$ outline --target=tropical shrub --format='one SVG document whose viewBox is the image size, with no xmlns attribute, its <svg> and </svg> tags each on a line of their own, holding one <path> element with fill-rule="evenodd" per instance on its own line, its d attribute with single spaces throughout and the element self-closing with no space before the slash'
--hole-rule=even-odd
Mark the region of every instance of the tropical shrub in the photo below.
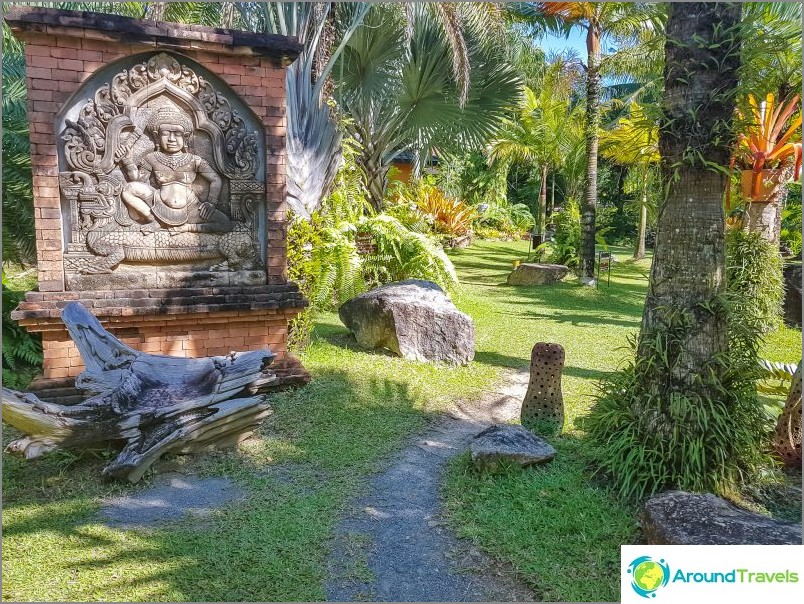
<svg viewBox="0 0 804 604">
<path fill-rule="evenodd" d="M 450 289 L 459 282 L 454 267 L 437 240 L 424 234 L 408 230 L 399 220 L 390 216 L 381 214 L 363 219 L 357 225 L 357 234 L 369 236 L 373 243 L 373 251 L 365 257 L 363 274 L 367 287 L 371 288 L 387 283 L 412 278 L 428 280 L 435 282 L 445 289 Z"/>
<path fill-rule="evenodd" d="M 462 201 L 454 197 L 447 195 L 428 178 L 424 178 L 397 185 L 393 192 L 394 201 L 392 205 L 410 209 L 416 208 L 421 215 L 431 224 L 432 232 L 439 235 L 444 235 L 446 240 L 470 234 L 476 213 L 474 209 Z M 414 224 L 420 223 L 408 212 L 399 212 L 406 217 L 414 218 Z"/>
<path fill-rule="evenodd" d="M 584 424 L 594 448 L 599 470 L 612 479 L 621 497 L 637 499 L 668 489 L 728 493 L 759 477 L 772 463 L 766 452 L 772 424 L 758 399 L 756 385 L 762 371 L 756 355 L 760 334 L 754 326 L 741 320 L 740 313 L 734 311 L 731 295 L 712 304 L 689 310 L 665 311 L 669 320 L 641 337 L 642 346 L 648 347 L 650 354 L 641 354 L 623 371 L 612 374 L 601 383 L 599 399 Z M 725 313 L 728 319 L 730 339 L 728 350 L 704 361 L 701 370 L 690 376 L 683 355 L 671 354 L 689 340 L 691 331 L 698 323 L 691 313 Z"/>
<path fill-rule="evenodd" d="M 569 199 L 562 210 L 553 214 L 552 219 L 555 226 L 555 232 L 551 246 L 551 250 L 548 261 L 552 263 L 562 264 L 574 269 L 579 267 L 581 238 L 580 207 L 574 199 Z"/>
<path fill-rule="evenodd" d="M 288 231 L 288 270 L 290 279 L 298 283 L 301 290 L 311 303 L 310 307 L 298 315 L 291 324 L 289 338 L 292 348 L 303 349 L 309 342 L 316 310 L 332 310 L 363 291 L 389 282 L 411 278 L 431 280 L 448 289 L 458 282 L 455 270 L 436 238 L 429 235 L 432 231 L 433 218 L 419 210 L 413 201 L 388 201 L 388 213 L 374 214 L 353 159 L 355 147 L 351 138 L 345 141 L 344 161 L 336 179 L 336 187 L 309 221 L 299 216 L 292 217 Z M 405 189 L 408 185 L 398 185 L 394 190 Z"/>
<path fill-rule="evenodd" d="M 488 204 L 475 220 L 474 231 L 478 237 L 488 239 L 517 239 L 523 237 L 535 227 L 535 220 L 528 206 L 522 203 L 510 204 L 504 202 Z"/>
<path fill-rule="evenodd" d="M 25 72 L 25 59 L 20 42 L 13 37 L 7 24 L 3 21 L 2 96 L 2 239 L 2 261 L 23 264 L 34 262 L 35 256 L 34 211 L 28 120 L 27 115 Z"/>
<path fill-rule="evenodd" d="M 748 99 L 751 115 L 743 133 L 739 133 L 736 160 L 741 167 L 752 170 L 751 191 L 751 199 L 758 199 L 762 183 L 762 171 L 766 169 L 787 166 L 793 167 L 793 180 L 800 180 L 802 157 L 802 144 L 791 140 L 801 126 L 802 118 L 798 104 L 798 94 L 786 104 L 781 101 L 776 109 L 774 95 L 769 93 L 760 107 L 754 96 L 749 94 Z M 793 117 L 783 134 L 786 122 Z"/>
<path fill-rule="evenodd" d="M 15 321 L 10 318 L 10 313 L 22 300 L 24 296 L 23 292 L 11 290 L 6 286 L 5 275 L 2 285 L 2 380 L 3 386 L 13 389 L 23 389 L 42 366 L 42 348 L 40 336 L 30 334 Z"/>
<path fill-rule="evenodd" d="M 782 225 L 780 235 L 780 242 L 794 255 L 799 255 L 802 250 L 802 187 L 801 183 L 790 183 L 788 186 L 788 195 L 782 215 Z"/>
<path fill-rule="evenodd" d="M 726 265 L 728 289 L 737 295 L 734 309 L 740 321 L 752 325 L 763 334 L 778 328 L 781 318 L 784 293 L 784 283 L 782 271 L 782 261 L 777 246 L 763 238 L 761 234 L 740 229 L 735 229 L 727 232 Z"/>
</svg>

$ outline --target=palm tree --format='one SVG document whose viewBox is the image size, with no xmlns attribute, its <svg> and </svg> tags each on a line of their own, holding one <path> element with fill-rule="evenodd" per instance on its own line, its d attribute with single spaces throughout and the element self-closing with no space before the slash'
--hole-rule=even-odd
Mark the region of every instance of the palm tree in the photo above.
<svg viewBox="0 0 804 604">
<path fill-rule="evenodd" d="M 802 8 L 801 3 L 773 2 L 749 2 L 743 6 L 741 61 L 740 86 L 742 90 L 751 92 L 762 99 L 769 93 L 773 93 L 777 99 L 789 98 L 802 88 L 802 72 L 801 68 L 802 38 L 801 32 Z"/>
<path fill-rule="evenodd" d="M 361 28 L 352 35 L 335 70 L 338 75 L 337 103 L 347 116 L 346 127 L 363 147 L 357 162 L 363 172 L 370 202 L 380 210 L 387 185 L 387 173 L 393 159 L 406 150 L 412 150 L 420 157 L 428 157 L 434 147 L 461 145 L 466 149 L 479 148 L 496 129 L 509 107 L 516 102 L 520 87 L 520 80 L 511 67 L 494 59 L 475 38 L 467 36 L 465 40 L 471 61 L 472 77 L 466 104 L 460 107 L 460 85 L 452 75 L 449 42 L 435 19 L 424 13 L 417 18 L 412 36 L 407 44 L 405 26 L 394 7 L 376 6 Z"/>
<path fill-rule="evenodd" d="M 562 81 L 563 66 L 562 62 L 554 62 L 543 72 L 538 93 L 525 86 L 523 99 L 517 118 L 505 120 L 499 132 L 488 144 L 489 160 L 509 163 L 514 161 L 538 166 L 541 173 L 541 180 L 536 230 L 543 238 L 547 214 L 547 179 L 549 170 L 557 170 L 562 163 L 562 159 L 569 151 L 568 126 L 574 119 L 569 96 L 570 89 L 566 81 Z"/>
<path fill-rule="evenodd" d="M 644 258 L 649 204 L 648 190 L 654 168 L 660 159 L 658 148 L 658 129 L 654 120 L 647 116 L 644 108 L 635 103 L 631 103 L 628 116 L 621 118 L 614 129 L 601 132 L 601 154 L 618 163 L 629 167 L 629 181 L 636 181 L 636 188 L 639 195 L 640 220 L 637 243 L 633 258 L 638 259 Z"/>
<path fill-rule="evenodd" d="M 728 165 L 732 135 L 730 128 L 733 117 L 740 62 L 739 35 L 740 5 L 735 3 L 695 3 L 670 6 L 667 28 L 664 111 L 659 133 L 659 146 L 668 194 L 659 215 L 656 244 L 648 294 L 643 317 L 639 355 L 650 355 L 648 341 L 669 322 L 668 313 L 690 312 L 695 322 L 681 348 L 673 352 L 680 359 L 675 375 L 668 376 L 670 384 L 678 388 L 694 388 L 699 371 L 727 348 L 727 330 L 723 313 L 700 310 L 712 305 L 725 288 L 724 214 L 722 201 L 726 171 L 717 168 Z"/>
<path fill-rule="evenodd" d="M 622 39 L 629 38 L 633 40 L 650 29 L 656 12 L 646 3 L 598 2 L 540 2 L 535 5 L 541 15 L 558 20 L 561 32 L 579 26 L 587 32 L 586 99 L 586 119 L 585 124 L 587 156 L 586 193 L 582 213 L 582 236 L 580 282 L 586 285 L 594 285 L 595 257 L 595 222 L 597 199 L 598 133 L 600 122 L 601 76 L 604 65 L 600 46 L 605 35 Z"/>
</svg>

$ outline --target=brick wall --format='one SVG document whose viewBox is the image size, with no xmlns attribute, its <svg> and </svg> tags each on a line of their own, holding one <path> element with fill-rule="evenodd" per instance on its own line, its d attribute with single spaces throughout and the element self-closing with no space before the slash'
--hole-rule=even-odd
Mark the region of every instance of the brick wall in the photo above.
<svg viewBox="0 0 804 604">
<path fill-rule="evenodd" d="M 39 292 L 30 292 L 11 316 L 28 330 L 42 333 L 44 353 L 44 379 L 37 380 L 39 389 L 79 374 L 84 365 L 60 318 L 61 309 L 72 300 L 86 305 L 112 334 L 137 350 L 176 356 L 210 356 L 269 347 L 293 379 L 306 373 L 286 352 L 289 320 L 308 304 L 294 284 L 287 282 L 286 225 L 285 98 L 285 69 L 302 48 L 291 38 L 203 27 L 154 22 L 90 13 L 18 6 L 5 9 L 5 19 L 25 44 L 39 286 Z M 65 291 L 63 264 L 63 243 L 56 125 L 59 112 L 93 74 L 110 63 L 132 55 L 165 50 L 188 57 L 222 79 L 248 104 L 264 125 L 266 157 L 267 284 L 263 286 L 175 290 Z"/>
<path fill-rule="evenodd" d="M 184 357 L 223 356 L 235 351 L 250 351 L 269 347 L 279 360 L 286 358 L 287 321 L 299 311 L 276 310 L 272 311 L 231 311 L 189 314 L 179 319 L 155 316 L 133 322 L 131 317 L 113 317 L 104 321 L 104 327 L 126 344 L 137 350 L 150 353 Z M 42 332 L 44 355 L 44 377 L 50 379 L 74 377 L 85 369 L 77 349 L 64 327 Z"/>
</svg>

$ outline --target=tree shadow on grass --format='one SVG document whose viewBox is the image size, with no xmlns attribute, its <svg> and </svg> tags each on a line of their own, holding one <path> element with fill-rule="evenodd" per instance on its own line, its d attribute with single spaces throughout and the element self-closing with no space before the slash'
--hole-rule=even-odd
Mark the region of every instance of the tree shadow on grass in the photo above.
<svg viewBox="0 0 804 604">
<path fill-rule="evenodd" d="M 231 503 L 203 518 L 204 531 L 197 530 L 197 518 L 141 530 L 112 529 L 103 525 L 97 515 L 103 499 L 149 488 L 153 475 L 137 486 L 101 482 L 102 460 L 81 459 L 65 471 L 52 459 L 7 461 L 4 470 L 4 557 L 14 564 L 4 565 L 4 596 L 13 600 L 93 600 L 101 597 L 114 600 L 265 601 L 306 601 L 323 599 L 324 566 L 329 542 L 341 509 L 383 460 L 432 419 L 414 385 L 401 378 L 376 376 L 367 379 L 339 370 L 317 370 L 313 383 L 302 389 L 272 395 L 273 416 L 259 429 L 259 437 L 232 451 L 196 455 L 186 472 L 231 477 L 249 496 Z M 282 465 L 284 479 L 265 470 Z M 298 467 L 298 479 L 286 479 Z M 49 486 L 66 482 L 69 488 Z"/>
</svg>

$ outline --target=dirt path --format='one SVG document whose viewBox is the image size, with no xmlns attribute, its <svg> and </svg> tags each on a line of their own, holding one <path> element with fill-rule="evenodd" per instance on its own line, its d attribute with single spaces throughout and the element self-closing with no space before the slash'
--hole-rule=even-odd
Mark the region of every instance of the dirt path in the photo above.
<svg viewBox="0 0 804 604">
<path fill-rule="evenodd" d="M 455 538 L 442 522 L 439 490 L 446 461 L 464 450 L 474 435 L 491 423 L 508 421 L 516 417 L 527 386 L 527 372 L 511 372 L 503 380 L 504 386 L 476 401 L 461 404 L 426 433 L 413 439 L 412 443 L 395 458 L 388 469 L 374 478 L 368 494 L 355 502 L 337 530 L 336 545 L 330 558 L 326 590 L 327 600 L 335 601 L 532 601 L 532 594 L 499 569 L 477 550 Z"/>
</svg>

